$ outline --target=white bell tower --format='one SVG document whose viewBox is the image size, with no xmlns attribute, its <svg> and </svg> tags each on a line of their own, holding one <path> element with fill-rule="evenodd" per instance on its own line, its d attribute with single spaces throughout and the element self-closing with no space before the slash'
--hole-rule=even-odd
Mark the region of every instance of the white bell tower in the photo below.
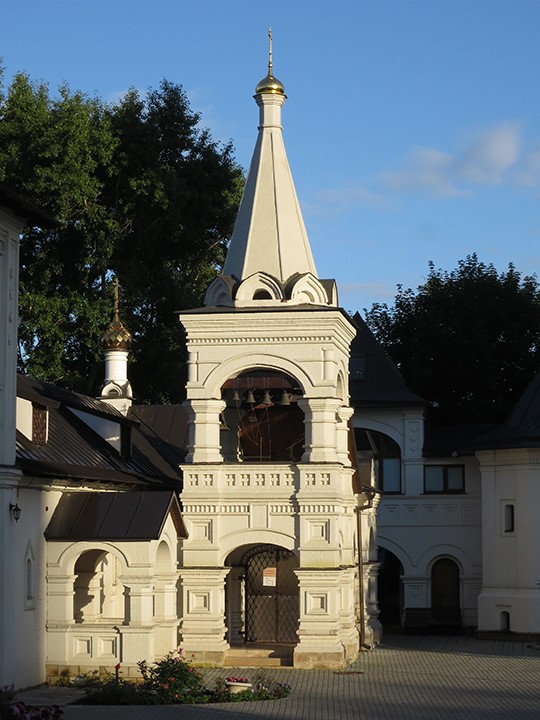
<svg viewBox="0 0 540 720">
<path fill-rule="evenodd" d="M 338 307 L 335 282 L 318 278 L 283 142 L 280 114 L 286 99 L 283 85 L 273 76 L 271 34 L 268 73 L 256 88 L 255 98 L 260 111 L 258 138 L 223 272 L 207 289 L 204 308 L 181 313 L 180 320 L 186 331 L 189 360 L 186 407 L 190 417 L 188 449 L 181 500 L 189 537 L 183 544 L 182 570 L 183 604 L 182 645 L 200 660 L 222 664 L 231 645 L 265 642 L 293 643 L 295 667 L 341 667 L 359 652 L 359 603 L 356 546 L 356 504 L 348 445 L 350 416 L 348 384 L 349 347 L 356 329 L 348 315 Z"/>
</svg>

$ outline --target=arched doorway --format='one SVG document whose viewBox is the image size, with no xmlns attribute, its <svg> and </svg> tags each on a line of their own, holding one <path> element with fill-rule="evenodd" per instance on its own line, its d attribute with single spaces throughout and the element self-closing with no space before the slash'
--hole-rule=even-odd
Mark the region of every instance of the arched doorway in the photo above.
<svg viewBox="0 0 540 720">
<path fill-rule="evenodd" d="M 455 627 L 461 627 L 460 592 L 460 577 L 459 568 L 454 560 L 447 558 L 438 559 L 433 565 L 431 572 L 431 624 L 436 626 Z"/>
<path fill-rule="evenodd" d="M 387 549 L 379 547 L 378 552 L 379 571 L 377 588 L 378 592 L 379 619 L 382 625 L 387 627 L 392 626 L 400 626 L 403 609 L 403 588 L 401 578 L 403 574 L 403 567 L 397 556 Z"/>
<path fill-rule="evenodd" d="M 297 634 L 299 621 L 299 598 L 298 579 L 294 571 L 299 565 L 297 556 L 293 552 L 273 545 L 261 545 L 250 549 L 243 556 L 245 591 L 245 642 L 280 643 L 292 643 L 298 640 Z"/>
</svg>

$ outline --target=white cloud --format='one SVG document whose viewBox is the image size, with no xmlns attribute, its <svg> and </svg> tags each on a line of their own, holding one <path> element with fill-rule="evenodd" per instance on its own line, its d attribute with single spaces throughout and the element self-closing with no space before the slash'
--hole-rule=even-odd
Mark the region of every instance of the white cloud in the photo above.
<svg viewBox="0 0 540 720">
<path fill-rule="evenodd" d="M 514 180 L 517 184 L 531 187 L 540 185 L 540 146 L 536 146 L 529 154 L 524 157 L 514 173 Z"/>
<path fill-rule="evenodd" d="M 453 154 L 439 149 L 424 147 L 418 147 L 411 152 L 404 167 L 382 173 L 380 179 L 384 186 L 396 190 L 424 190 L 442 197 L 467 197 L 472 195 L 472 187 L 482 185 L 496 185 L 512 180 L 510 172 L 517 164 L 520 159 L 521 131 L 517 123 L 507 123 L 483 130 L 456 150 Z M 540 157 L 535 159 L 529 170 L 529 177 L 536 177 L 536 173 L 540 171 Z"/>
<path fill-rule="evenodd" d="M 456 164 L 460 176 L 471 184 L 478 184 L 497 185 L 501 183 L 506 173 L 518 161 L 520 146 L 520 130 L 517 124 L 507 124 L 484 131 L 465 147 L 462 153 L 458 154 L 456 158 Z"/>
<path fill-rule="evenodd" d="M 344 187 L 322 189 L 315 193 L 315 202 L 320 208 L 320 205 L 329 206 L 335 211 L 342 212 L 346 211 L 359 205 L 376 207 L 380 207 L 386 204 L 387 200 L 384 196 L 359 185 L 351 184 Z"/>
<path fill-rule="evenodd" d="M 453 173 L 454 160 L 448 153 L 435 149 L 419 147 L 412 152 L 404 168 L 383 173 L 381 177 L 384 186 L 397 190 L 404 189 L 426 189 L 440 196 L 455 196 L 465 194 L 457 189 L 453 181 Z"/>
</svg>

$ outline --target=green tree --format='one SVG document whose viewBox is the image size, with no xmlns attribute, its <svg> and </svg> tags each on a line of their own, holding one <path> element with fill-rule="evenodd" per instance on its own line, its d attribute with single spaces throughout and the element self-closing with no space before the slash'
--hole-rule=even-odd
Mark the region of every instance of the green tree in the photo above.
<svg viewBox="0 0 540 720">
<path fill-rule="evenodd" d="M 175 311 L 199 305 L 202 294 L 223 261 L 225 247 L 232 228 L 244 178 L 233 158 L 232 145 L 219 146 L 200 125 L 200 117 L 192 112 L 182 87 L 163 81 L 158 90 L 150 90 L 144 98 L 132 89 L 119 103 L 109 105 L 63 86 L 53 98 L 46 84 L 32 82 L 26 74 L 18 74 L 0 101 L 0 181 L 50 212 L 60 223 L 55 229 L 28 228 L 21 241 L 20 366 L 27 374 L 95 395 L 104 376 L 99 338 L 111 318 L 110 280 L 117 274 L 122 288 L 121 317 L 134 336 L 130 374 L 136 397 L 142 401 L 174 401 L 180 399 L 185 380 L 183 338 Z"/>
<path fill-rule="evenodd" d="M 473 254 L 458 263 L 458 267 L 451 271 L 436 270 L 431 262 L 426 282 L 415 291 L 399 286 L 394 305 L 374 304 L 366 316 L 367 323 L 390 356 L 399 367 L 409 387 L 432 403 L 431 420 L 441 423 L 488 423 L 503 421 L 540 367 L 540 290 L 535 276 L 523 276 L 510 264 L 507 271 L 499 273 L 492 264 L 485 265 Z"/>
</svg>

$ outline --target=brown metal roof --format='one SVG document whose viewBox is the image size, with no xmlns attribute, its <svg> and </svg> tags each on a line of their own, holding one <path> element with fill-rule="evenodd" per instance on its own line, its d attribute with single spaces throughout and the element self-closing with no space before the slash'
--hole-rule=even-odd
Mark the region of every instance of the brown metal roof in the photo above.
<svg viewBox="0 0 540 720">
<path fill-rule="evenodd" d="M 84 395 L 41 381 L 35 380 L 23 375 L 17 375 L 17 393 L 19 397 L 50 407 L 58 407 L 62 405 L 101 417 L 112 418 L 125 424 L 133 424 L 114 407 L 102 400 Z"/>
<path fill-rule="evenodd" d="M 131 406 L 127 416 L 138 423 L 140 432 L 145 436 L 149 443 L 155 445 L 157 437 L 161 442 L 159 450 L 164 457 L 176 467 L 185 460 L 188 437 L 188 417 L 186 409 L 181 404 L 169 404 L 165 405 L 143 405 Z"/>
<path fill-rule="evenodd" d="M 181 516 L 178 501 L 174 492 L 155 492 L 134 491 L 130 492 L 69 492 L 63 494 L 44 534 L 47 540 L 150 540 L 159 538 L 169 513 L 173 519 L 178 537 L 186 538 L 187 534 Z"/>
<path fill-rule="evenodd" d="M 19 376 L 19 396 L 46 406 L 49 412 L 48 437 L 46 444 L 39 444 L 17 432 L 17 463 L 25 474 L 45 478 L 71 481 L 122 485 L 177 489 L 181 488 L 181 476 L 178 466 L 178 460 L 169 447 L 148 428 L 140 429 L 138 422 L 125 418 L 114 408 L 101 401 L 61 390 L 51 385 Z M 120 432 L 131 436 L 131 452 L 122 455 L 87 424 L 73 410 L 96 415 L 118 424 Z"/>
</svg>

